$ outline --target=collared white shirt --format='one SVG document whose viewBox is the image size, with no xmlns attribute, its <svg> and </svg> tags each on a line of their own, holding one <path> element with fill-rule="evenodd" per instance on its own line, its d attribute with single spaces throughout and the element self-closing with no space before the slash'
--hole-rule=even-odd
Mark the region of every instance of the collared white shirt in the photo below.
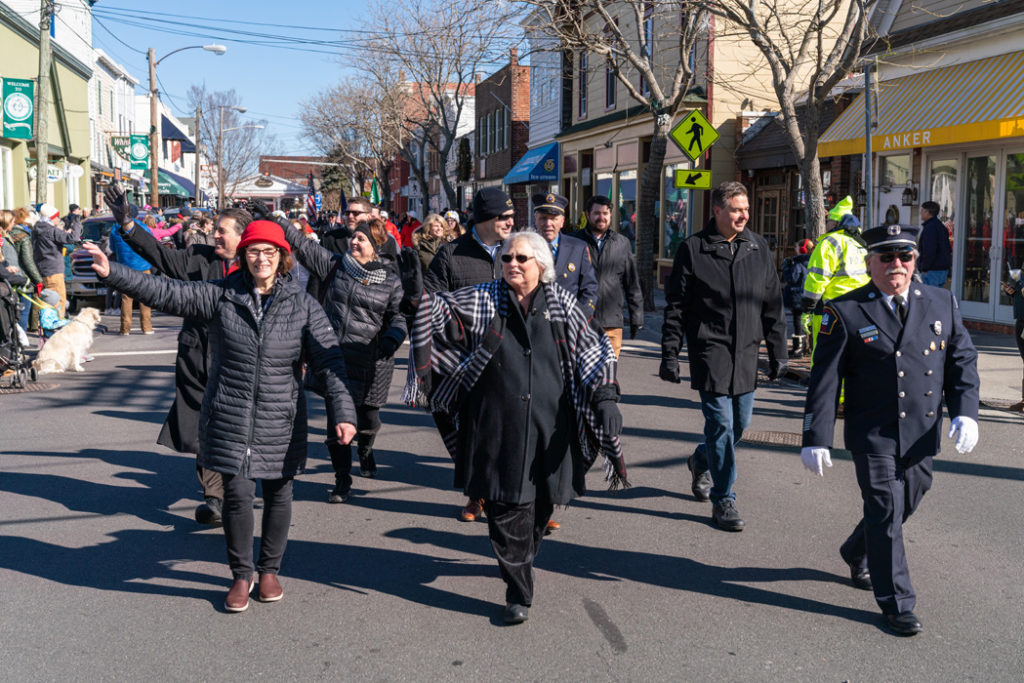
<svg viewBox="0 0 1024 683">
<path fill-rule="evenodd" d="M 502 244 L 500 240 L 496 245 L 491 246 L 484 243 L 479 237 L 475 227 L 474 227 L 472 231 L 473 238 L 488 252 L 493 262 Z"/>
<path fill-rule="evenodd" d="M 891 311 L 899 318 L 898 314 L 896 314 L 895 305 L 893 300 L 896 295 L 891 295 L 882 293 L 882 296 Z M 910 289 L 909 285 L 907 289 L 900 293 L 904 300 L 904 305 L 909 314 L 909 305 L 910 301 L 909 296 Z"/>
</svg>

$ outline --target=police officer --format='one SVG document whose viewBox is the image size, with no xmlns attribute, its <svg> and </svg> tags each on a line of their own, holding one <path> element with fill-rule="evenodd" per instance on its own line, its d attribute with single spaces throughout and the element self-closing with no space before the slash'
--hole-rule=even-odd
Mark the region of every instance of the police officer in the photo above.
<svg viewBox="0 0 1024 683">
<path fill-rule="evenodd" d="M 552 193 L 533 195 L 532 200 L 534 207 L 534 224 L 536 231 L 550 244 L 555 262 L 555 283 L 575 295 L 579 304 L 589 316 L 593 314 L 597 298 L 598 284 L 596 273 L 586 243 L 580 239 L 568 236 L 563 237 L 561 233 L 565 222 L 565 210 L 569 203 L 567 198 L 561 195 Z"/>
<path fill-rule="evenodd" d="M 823 303 L 864 285 L 870 280 L 865 268 L 866 251 L 861 233 L 861 223 L 853 214 L 853 199 L 849 195 L 835 205 L 827 215 L 826 233 L 814 248 L 807 266 L 808 270 L 801 303 L 804 313 L 811 314 L 812 346 L 816 343 Z"/>
<path fill-rule="evenodd" d="M 960 454 L 970 452 L 978 441 L 979 376 L 977 370 L 977 353 L 961 319 L 955 299 L 949 291 L 912 282 L 917 255 L 918 227 L 888 225 L 865 231 L 871 282 L 824 305 L 805 407 L 802 458 L 805 467 L 821 476 L 823 464 L 831 467 L 830 454 L 840 383 L 845 382 L 845 446 L 851 451 L 863 500 L 863 517 L 839 552 L 849 567 L 854 586 L 873 590 L 890 630 L 899 635 L 915 635 L 923 626 L 913 612 L 916 597 L 909 578 L 901 526 L 913 512 L 932 483 L 932 458 L 939 450 L 943 400 L 953 420 L 948 434 Z"/>
</svg>

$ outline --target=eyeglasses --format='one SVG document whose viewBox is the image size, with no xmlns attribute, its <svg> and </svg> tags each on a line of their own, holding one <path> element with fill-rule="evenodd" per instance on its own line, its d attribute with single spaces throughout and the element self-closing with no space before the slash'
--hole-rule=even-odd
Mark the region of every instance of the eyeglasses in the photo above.
<svg viewBox="0 0 1024 683">
<path fill-rule="evenodd" d="M 248 257 L 254 260 L 258 260 L 264 258 L 267 260 L 271 260 L 279 254 L 278 249 L 274 248 L 267 248 L 263 249 L 247 249 L 246 253 Z"/>
<path fill-rule="evenodd" d="M 508 214 L 506 215 L 502 215 L 497 218 L 497 220 L 506 222 L 514 219 L 514 214 Z"/>
<path fill-rule="evenodd" d="M 343 212 L 344 217 L 345 216 L 358 216 L 363 214 L 365 212 L 359 211 L 347 211 Z"/>
<path fill-rule="evenodd" d="M 884 263 L 892 263 L 897 258 L 903 263 L 908 263 L 914 259 L 914 254 L 911 252 L 902 252 L 898 253 L 892 252 L 879 254 L 879 260 Z"/>
<path fill-rule="evenodd" d="M 505 263 L 511 263 L 514 257 L 517 263 L 521 264 L 525 264 L 529 260 L 534 258 L 534 256 L 528 256 L 524 254 L 501 254 L 501 260 Z"/>
</svg>

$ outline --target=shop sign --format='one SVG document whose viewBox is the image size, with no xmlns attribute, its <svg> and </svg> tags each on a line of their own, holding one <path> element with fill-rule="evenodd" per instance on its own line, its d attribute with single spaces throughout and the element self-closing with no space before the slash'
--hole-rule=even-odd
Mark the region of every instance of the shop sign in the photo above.
<svg viewBox="0 0 1024 683">
<path fill-rule="evenodd" d="M 131 163 L 131 170 L 146 170 L 149 166 L 150 141 L 148 136 L 143 134 L 124 136 L 111 136 L 110 141 L 112 147 L 117 155 Z"/>
<path fill-rule="evenodd" d="M 25 79 L 13 79 L 3 78 L 2 83 L 2 132 L 0 136 L 10 139 L 32 139 L 32 119 L 34 111 L 34 81 Z"/>
</svg>

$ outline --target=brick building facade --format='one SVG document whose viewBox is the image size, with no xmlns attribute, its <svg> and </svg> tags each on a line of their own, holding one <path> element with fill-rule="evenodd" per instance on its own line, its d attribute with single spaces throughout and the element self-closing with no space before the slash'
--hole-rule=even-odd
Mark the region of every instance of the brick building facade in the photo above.
<svg viewBox="0 0 1024 683">
<path fill-rule="evenodd" d="M 505 176 L 526 152 L 529 140 L 530 92 L 530 78 L 529 67 L 518 64 L 517 49 L 511 48 L 508 64 L 476 86 L 475 131 L 475 153 L 474 162 L 477 189 L 487 186 L 501 186 Z M 514 201 L 517 227 L 530 225 L 529 198 L 525 185 L 512 185 L 509 192 Z"/>
</svg>

